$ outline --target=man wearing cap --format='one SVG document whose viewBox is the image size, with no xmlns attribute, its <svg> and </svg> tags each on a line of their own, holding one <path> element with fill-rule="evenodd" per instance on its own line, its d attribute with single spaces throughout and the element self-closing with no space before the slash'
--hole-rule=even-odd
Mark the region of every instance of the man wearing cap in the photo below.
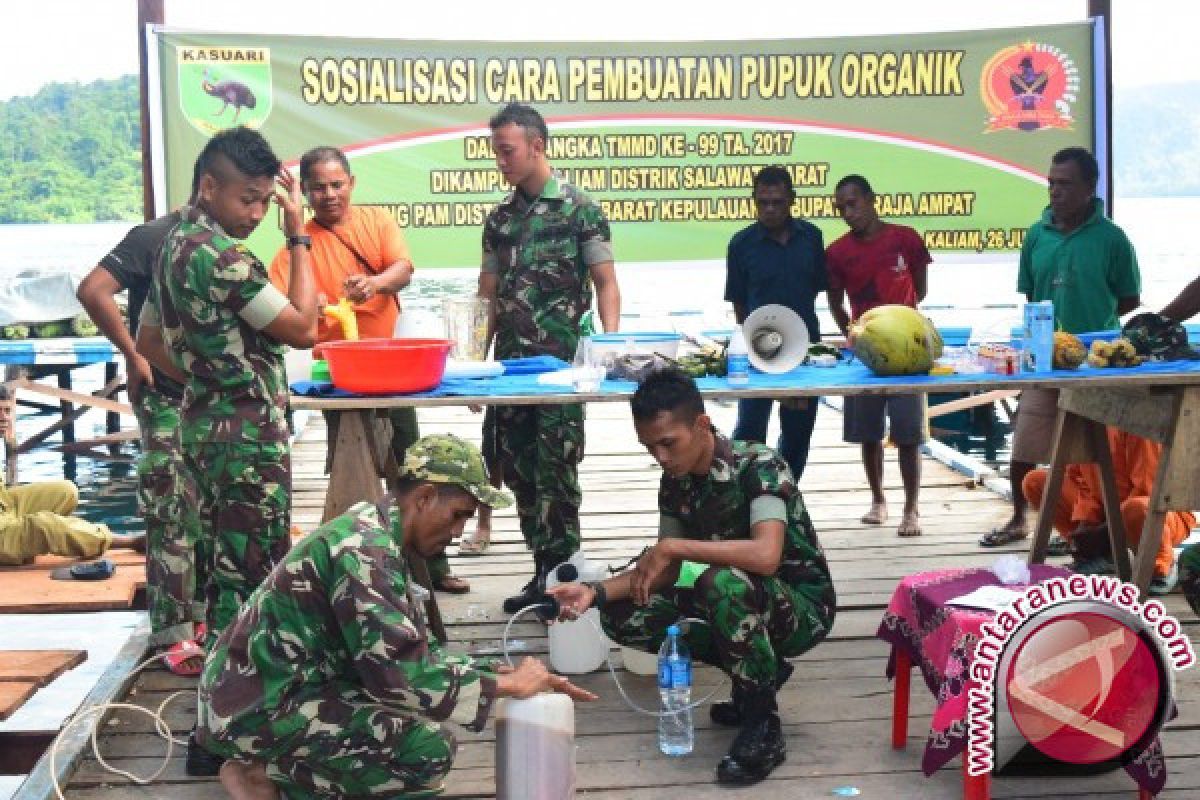
<svg viewBox="0 0 1200 800">
<path fill-rule="evenodd" d="M 513 503 L 509 493 L 492 488 L 479 450 L 454 435 L 430 435 L 408 448 L 396 492 L 375 504 L 363 501 L 297 543 L 224 631 L 210 655 L 200 684 L 197 738 L 206 749 L 226 760 L 219 777 L 232 798 L 277 798 L 281 790 L 288 796 L 417 797 L 438 792 L 457 752 L 454 737 L 437 723 L 447 720 L 480 731 L 497 696 L 528 697 L 545 690 L 562 691 L 579 700 L 595 698 L 528 657 L 514 670 L 494 670 L 465 657 L 444 656 L 428 638 L 419 588 L 408 577 L 404 557 L 407 552 L 427 558 L 444 550 L 459 534 L 480 503 L 501 508 Z"/>
</svg>

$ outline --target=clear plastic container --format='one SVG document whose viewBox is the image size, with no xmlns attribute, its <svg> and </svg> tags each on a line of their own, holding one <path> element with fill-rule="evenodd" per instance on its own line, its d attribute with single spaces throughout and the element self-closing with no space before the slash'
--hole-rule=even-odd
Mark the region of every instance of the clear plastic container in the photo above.
<svg viewBox="0 0 1200 800">
<path fill-rule="evenodd" d="M 572 800 L 575 796 L 576 777 L 575 734 L 573 703 L 565 694 L 543 693 L 528 699 L 504 698 L 497 702 L 496 715 L 495 775 L 497 800 Z"/>
</svg>

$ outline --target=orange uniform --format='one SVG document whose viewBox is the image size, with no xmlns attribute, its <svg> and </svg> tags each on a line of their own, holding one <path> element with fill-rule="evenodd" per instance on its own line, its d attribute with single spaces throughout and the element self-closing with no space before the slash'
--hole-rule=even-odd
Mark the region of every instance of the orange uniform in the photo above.
<svg viewBox="0 0 1200 800">
<path fill-rule="evenodd" d="M 373 207 L 351 206 L 347 219 L 330 231 L 313 220 L 306 222 L 304 233 L 312 237 L 311 263 L 318 293 L 324 294 L 329 303 L 334 303 L 344 295 L 343 282 L 350 275 L 380 273 L 399 260 L 411 260 L 403 233 L 393 217 L 382 209 Z M 355 306 L 360 338 L 389 338 L 393 336 L 398 313 L 397 302 L 394 295 L 376 294 L 368 300 Z M 285 246 L 275 257 L 270 266 L 270 281 L 286 294 L 290 272 L 290 254 Z M 340 326 L 320 314 L 318 322 L 318 343 L 342 339 Z M 370 264 L 371 270 L 366 269 L 339 236 L 352 246 Z"/>
<path fill-rule="evenodd" d="M 1136 548 L 1148 511 L 1149 501 L 1163 445 L 1112 427 L 1107 430 L 1122 517 L 1129 541 Z M 1079 524 L 1096 525 L 1105 521 L 1099 467 L 1096 463 L 1069 465 L 1065 473 L 1060 498 L 1054 512 L 1054 527 L 1062 535 L 1069 536 Z M 1170 572 L 1174 559 L 1174 547 L 1183 541 L 1196 521 L 1194 513 L 1173 511 L 1166 514 L 1162 539 L 1155 561 L 1155 575 L 1165 576 Z M 1040 508 L 1049 470 L 1037 469 L 1028 474 L 1022 484 L 1023 493 L 1032 506 Z"/>
</svg>

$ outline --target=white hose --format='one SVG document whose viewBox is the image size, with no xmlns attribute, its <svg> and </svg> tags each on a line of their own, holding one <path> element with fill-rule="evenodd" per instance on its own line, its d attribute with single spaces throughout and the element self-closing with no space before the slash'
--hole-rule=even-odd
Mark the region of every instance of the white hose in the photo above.
<svg viewBox="0 0 1200 800">
<path fill-rule="evenodd" d="M 132 782 L 141 785 L 151 784 L 168 768 L 174 745 L 186 746 L 187 742 L 175 738 L 163 716 L 166 708 L 174 699 L 182 695 L 195 695 L 195 690 L 180 690 L 169 695 L 158 707 L 156 711 L 130 703 L 107 703 L 90 706 L 81 710 L 64 726 L 51 744 L 49 768 L 56 796 L 60 800 L 66 800 L 58 780 L 56 765 L 57 755 L 66 734 L 83 721 L 91 721 L 90 737 L 95 760 L 108 772 L 123 776 Z M 154 773 L 144 778 L 111 765 L 103 759 L 99 749 L 99 722 L 108 711 L 124 709 L 147 715 L 154 720 L 156 733 L 168 743 L 162 764 Z M 166 654 L 159 654 L 140 663 L 131 673 L 135 676 L 148 666 L 160 660 Z"/>
<path fill-rule="evenodd" d="M 696 709 L 710 701 L 725 685 L 729 680 L 728 676 L 707 695 L 680 708 L 669 711 L 652 711 L 639 706 L 627 693 L 620 681 L 612 661 L 611 650 L 606 656 L 606 663 L 614 683 L 627 706 L 633 710 L 642 714 L 655 717 L 673 716 L 683 711 Z M 514 666 L 509 650 L 509 633 L 516 619 L 530 611 L 539 608 L 541 604 L 533 604 L 521 609 L 511 616 L 505 627 L 502 639 L 503 656 L 510 667 Z M 678 622 L 695 622 L 706 626 L 708 621 L 698 618 L 681 618 Z M 602 636 L 606 635 L 594 620 L 580 617 L 585 620 Z"/>
</svg>

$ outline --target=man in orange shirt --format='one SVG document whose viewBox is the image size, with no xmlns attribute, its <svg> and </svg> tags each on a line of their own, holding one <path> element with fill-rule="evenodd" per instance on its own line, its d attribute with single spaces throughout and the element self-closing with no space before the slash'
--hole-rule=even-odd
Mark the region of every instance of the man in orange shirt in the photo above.
<svg viewBox="0 0 1200 800">
<path fill-rule="evenodd" d="M 1099 468 L 1095 463 L 1069 465 L 1065 473 L 1060 498 L 1054 512 L 1054 528 L 1069 541 L 1075 556 L 1075 571 L 1087 573 L 1111 572 L 1112 568 Z M 1107 430 L 1121 512 L 1129 542 L 1136 548 L 1148 513 L 1149 501 L 1163 445 L 1110 426 Z M 1174 547 L 1187 537 L 1196 520 L 1192 512 L 1175 512 L 1166 513 L 1162 537 L 1149 590 L 1151 594 L 1160 595 L 1168 593 L 1176 583 Z M 1048 476 L 1047 469 L 1035 469 L 1026 476 L 1022 484 L 1023 495 L 1033 508 L 1040 508 Z"/>
<path fill-rule="evenodd" d="M 325 146 L 311 149 L 300 158 L 299 171 L 302 188 L 313 211 L 313 218 L 305 224 L 304 233 L 311 238 L 310 258 L 320 306 L 336 302 L 343 296 L 354 303 L 360 338 L 392 338 L 399 311 L 398 293 L 409 284 L 414 269 L 403 233 L 393 217 L 381 208 L 352 205 L 351 196 L 355 183 L 347 157 L 340 149 Z M 405 450 L 420 436 L 414 408 L 403 408 L 390 411 L 393 434 L 392 444 L 399 464 L 403 463 Z M 430 560 L 429 567 L 435 588 L 454 593 L 466 593 L 470 587 L 466 581 L 451 574 L 445 554 Z M 281 249 L 270 266 L 270 280 L 282 291 L 286 291 L 291 259 L 287 248 Z M 343 339 L 339 323 L 322 315 L 318 320 L 317 344 Z M 337 440 L 336 416 L 325 414 L 330 442 Z"/>
</svg>

